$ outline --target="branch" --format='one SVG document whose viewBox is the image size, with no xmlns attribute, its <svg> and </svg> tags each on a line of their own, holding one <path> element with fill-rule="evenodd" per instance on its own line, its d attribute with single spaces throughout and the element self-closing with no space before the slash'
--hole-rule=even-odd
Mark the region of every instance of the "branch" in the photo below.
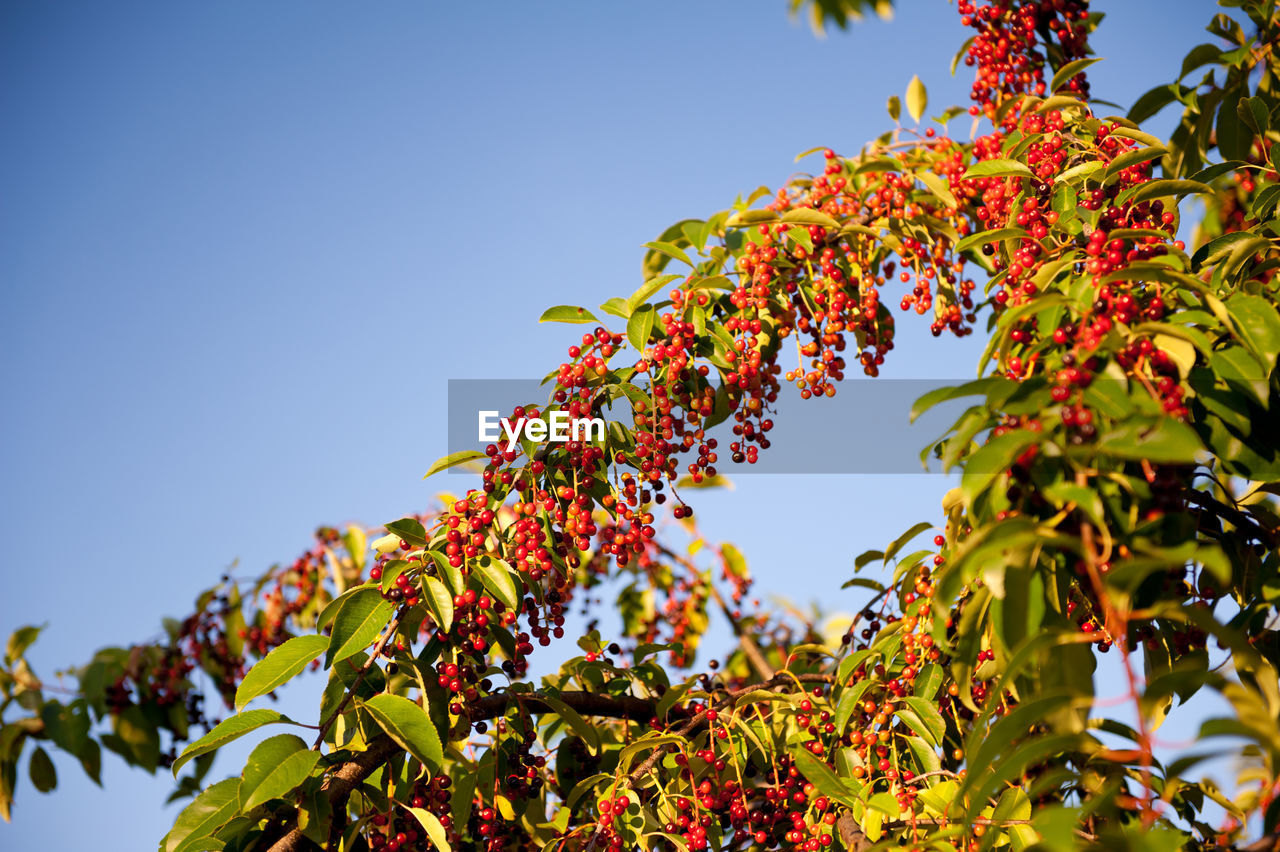
<svg viewBox="0 0 1280 852">
<path fill-rule="evenodd" d="M 373 738 L 367 748 L 339 766 L 323 785 L 334 814 L 345 812 L 349 796 L 365 779 L 403 749 L 385 733 Z M 566 692 L 559 695 L 559 701 L 584 715 L 624 719 L 645 723 L 654 717 L 656 702 L 631 696 L 616 697 L 587 692 Z M 503 715 L 508 705 L 518 701 L 525 709 L 535 713 L 556 712 L 535 693 L 504 693 L 485 697 L 470 705 L 467 716 L 473 721 L 493 718 Z M 294 826 L 269 848 L 269 852 L 297 852 L 314 848 L 315 844 L 296 829 L 296 817 L 286 824 Z"/>
<path fill-rule="evenodd" d="M 347 801 L 351 794 L 364 780 L 401 750 L 400 746 L 387 735 L 382 734 L 372 740 L 367 748 L 357 754 L 350 760 L 340 765 L 322 786 L 334 813 L 345 812 Z M 269 848 L 269 852 L 297 852 L 314 848 L 315 844 L 295 826 Z M 296 816 L 288 822 L 296 825 Z"/>
<path fill-rule="evenodd" d="M 394 634 L 407 607 L 402 607 L 390 621 L 365 662 L 357 672 L 356 677 L 339 704 L 331 714 L 328 719 L 321 722 L 318 736 L 312 747 L 313 750 L 318 750 L 322 744 L 330 727 L 347 706 L 359 685 L 369 670 L 375 663 Z"/>
<path fill-rule="evenodd" d="M 709 579 L 707 584 L 714 598 L 739 641 L 740 646 L 757 675 L 766 680 L 775 676 L 775 669 L 770 665 L 752 636 L 733 615 L 732 611 L 712 579 Z M 702 574 L 692 561 L 668 548 L 660 543 L 656 543 L 658 550 L 694 574 Z"/>
<path fill-rule="evenodd" d="M 1198 489 L 1188 488 L 1185 493 L 1188 501 L 1231 523 L 1242 532 L 1253 535 L 1269 547 L 1274 547 L 1280 544 L 1280 533 L 1262 525 L 1260 521 L 1251 515 L 1221 502 L 1212 496 Z"/>
<path fill-rule="evenodd" d="M 785 671 L 766 681 L 746 686 L 728 692 L 722 700 L 716 703 L 715 709 L 719 710 L 734 705 L 739 698 L 751 692 L 771 689 L 775 687 L 792 685 L 796 683 L 833 683 L 835 679 L 832 675 L 812 674 L 795 675 Z M 655 748 L 646 760 L 632 771 L 624 780 L 618 789 L 625 790 L 641 778 L 647 775 L 671 748 L 669 744 Z M 705 714 L 700 714 L 690 719 L 678 728 L 671 732 L 688 739 L 697 733 L 707 722 Z"/>
<path fill-rule="evenodd" d="M 335 815 L 344 811 L 351 793 L 370 775 L 403 749 L 385 733 L 371 740 L 368 747 L 337 767 L 322 786 Z M 584 715 L 646 722 L 654 718 L 656 702 L 627 695 L 618 697 L 576 691 L 561 693 L 558 697 L 561 702 Z M 519 702 L 525 709 L 535 713 L 556 712 L 535 693 L 508 693 L 481 698 L 470 706 L 467 717 L 474 721 L 501 716 L 509 704 Z M 730 691 L 718 706 L 727 706 L 746 693 L 797 683 L 831 683 L 831 676 L 812 674 L 792 675 L 783 673 L 765 682 Z M 294 825 L 269 848 L 269 852 L 297 852 L 313 848 L 315 844 L 296 829 L 296 816 L 285 825 Z M 668 747 L 659 747 L 641 767 L 628 776 L 627 783 L 632 783 L 649 770 Z M 675 733 L 686 735 L 706 724 L 705 715 L 699 715 L 685 722 Z"/>
<path fill-rule="evenodd" d="M 625 719 L 637 722 L 647 722 L 654 718 L 656 702 L 632 696 L 612 696 L 589 692 L 562 692 L 556 697 L 567 706 L 585 716 Z M 466 707 L 466 713 L 472 721 L 487 720 L 503 715 L 509 704 L 518 703 L 525 710 L 535 713 L 555 713 L 555 709 L 547 704 L 537 693 L 511 693 L 507 692 L 484 697 Z"/>
<path fill-rule="evenodd" d="M 1244 846 L 1232 847 L 1227 847 L 1238 852 L 1280 852 L 1280 833 L 1273 833 L 1264 836 L 1254 842 Z"/>
</svg>

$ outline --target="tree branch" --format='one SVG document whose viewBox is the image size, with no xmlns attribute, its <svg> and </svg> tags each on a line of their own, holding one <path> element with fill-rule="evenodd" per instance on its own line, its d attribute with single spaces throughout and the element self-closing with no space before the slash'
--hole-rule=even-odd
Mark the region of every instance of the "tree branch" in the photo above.
<svg viewBox="0 0 1280 852">
<path fill-rule="evenodd" d="M 740 646 L 758 677 L 766 681 L 775 675 L 775 671 L 764 656 L 761 650 L 751 635 L 734 616 L 731 609 L 715 584 L 714 580 L 709 580 L 707 584 L 715 600 L 739 641 Z M 696 575 L 701 573 L 692 561 L 657 542 L 658 550 Z"/>
<path fill-rule="evenodd" d="M 1252 515 L 1223 503 L 1204 491 L 1188 487 L 1185 492 L 1188 502 L 1207 510 L 1220 519 L 1228 521 L 1244 534 L 1252 534 L 1269 547 L 1274 547 L 1280 544 L 1280 534 L 1264 525 Z"/>
<path fill-rule="evenodd" d="M 385 733 L 370 741 L 369 746 L 336 768 L 322 787 L 335 814 L 344 811 L 351 793 L 378 768 L 403 749 Z M 562 692 L 558 697 L 561 702 L 583 715 L 646 722 L 654 718 L 656 702 L 632 696 L 611 696 L 588 692 Z M 536 713 L 556 712 L 536 693 L 508 693 L 486 696 L 471 704 L 468 711 L 468 718 L 475 721 L 495 718 L 502 715 L 510 704 L 519 702 L 525 710 Z M 792 675 L 783 673 L 765 682 L 730 691 L 717 706 L 727 706 L 746 693 L 797 683 L 830 683 L 832 678 L 826 675 Z M 269 852 L 300 852 L 314 848 L 315 844 L 298 830 L 295 817 L 285 824 L 294 826 L 269 847 Z M 627 782 L 632 783 L 651 768 L 666 751 L 666 747 L 659 747 L 642 766 L 628 776 Z M 706 723 L 705 716 L 701 715 L 687 721 L 673 732 L 687 736 Z"/>
<path fill-rule="evenodd" d="M 562 692 L 557 698 L 565 704 L 582 715 L 622 719 L 639 722 L 647 722 L 655 716 L 656 702 L 632 696 L 612 696 L 589 692 L 575 692 Z M 555 709 L 547 704 L 537 693 L 501 693 L 482 698 L 466 706 L 467 715 L 473 721 L 492 719 L 502 715 L 510 704 L 518 703 L 526 710 L 536 713 L 554 713 Z"/>
<path fill-rule="evenodd" d="M 358 753 L 350 760 L 340 765 L 326 781 L 322 787 L 334 812 L 344 811 L 351 793 L 373 772 L 401 750 L 400 746 L 388 736 L 384 734 L 373 739 L 365 750 Z M 269 848 L 271 852 L 297 852 L 315 848 L 315 844 L 296 827 L 296 817 L 288 821 L 295 826 Z"/>
<path fill-rule="evenodd" d="M 329 728 L 344 710 L 354 695 L 359 685 L 369 670 L 376 662 L 395 632 L 407 607 L 402 607 L 393 617 L 378 640 L 372 652 L 358 671 L 354 680 L 339 704 L 331 714 L 328 719 L 321 722 L 317 738 L 312 747 L 313 750 L 318 750 L 323 742 Z"/>
<path fill-rule="evenodd" d="M 374 738 L 366 748 L 341 765 L 331 774 L 323 787 L 335 815 L 344 811 L 351 793 L 376 770 L 403 749 L 386 734 Z M 631 696 L 616 697 L 587 692 L 565 692 L 558 696 L 560 701 L 583 715 L 624 719 L 645 723 L 654 717 L 656 702 Z M 556 712 L 535 693 L 504 693 L 485 697 L 470 705 L 467 716 L 473 721 L 491 719 L 502 715 L 510 704 L 518 702 L 528 711 L 536 713 Z M 296 829 L 296 817 L 287 823 L 293 826 L 269 848 L 270 852 L 299 852 L 315 848 L 315 844 Z"/>
</svg>

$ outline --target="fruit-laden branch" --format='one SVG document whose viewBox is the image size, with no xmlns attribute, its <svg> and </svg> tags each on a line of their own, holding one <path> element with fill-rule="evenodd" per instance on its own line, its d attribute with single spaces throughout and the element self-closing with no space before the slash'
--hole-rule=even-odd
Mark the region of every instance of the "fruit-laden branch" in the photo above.
<svg viewBox="0 0 1280 852">
<path fill-rule="evenodd" d="M 621 719 L 639 722 L 647 722 L 655 716 L 656 702 L 632 696 L 617 697 L 588 692 L 564 692 L 557 696 L 563 703 L 581 715 Z M 490 719 L 503 715 L 510 704 L 516 703 L 526 711 L 534 713 L 555 713 L 555 709 L 542 700 L 538 693 L 502 693 L 485 697 L 467 706 L 467 713 L 472 722 Z"/>
<path fill-rule="evenodd" d="M 325 783 L 323 787 L 335 815 L 345 812 L 349 795 L 373 772 L 402 749 L 394 740 L 384 734 L 374 738 L 366 749 L 338 767 Z M 654 718 L 656 701 L 630 696 L 617 697 L 588 692 L 561 692 L 557 697 L 564 704 L 582 715 L 645 722 Z M 556 712 L 538 693 L 504 693 L 485 697 L 470 705 L 468 715 L 472 722 L 502 716 L 510 704 L 517 703 L 526 711 L 534 713 Z M 777 675 L 769 680 L 730 691 L 717 706 L 727 706 L 749 692 L 808 683 L 829 683 L 834 679 L 830 675 L 812 674 L 794 675 L 788 672 Z M 270 852 L 294 852 L 314 848 L 314 844 L 296 828 L 296 817 L 287 822 L 287 832 L 270 847 Z M 677 732 L 688 736 L 708 721 L 703 714 L 687 721 Z M 656 762 L 651 758 L 627 778 L 631 784 Z M 660 746 L 653 754 L 660 756 L 667 750 Z"/>
<path fill-rule="evenodd" d="M 344 812 L 351 794 L 367 777 L 403 749 L 384 733 L 370 741 L 369 746 L 338 767 L 323 786 L 335 816 Z M 654 717 L 656 702 L 632 696 L 617 697 L 587 692 L 562 692 L 557 697 L 565 705 L 583 715 L 646 722 Z M 532 713 L 556 712 L 536 693 L 504 693 L 485 697 L 469 706 L 468 715 L 472 722 L 502 716 L 510 704 L 517 703 L 525 710 Z M 296 827 L 296 817 L 287 822 L 287 832 L 270 847 L 270 852 L 296 852 L 316 846 Z"/>
<path fill-rule="evenodd" d="M 706 583 L 713 598 L 730 624 L 742 650 L 758 676 L 763 680 L 768 680 L 774 677 L 776 673 L 765 657 L 749 631 L 745 628 L 740 619 L 736 618 L 728 604 L 713 581 Z M 695 575 L 700 573 L 692 561 L 657 541 L 656 548 L 663 554 L 672 559 Z"/>
<path fill-rule="evenodd" d="M 402 749 L 394 740 L 384 734 L 374 738 L 366 749 L 338 767 L 325 783 L 323 789 L 333 809 L 333 814 L 345 813 L 348 799 L 353 791 L 370 775 Z M 292 824 L 285 834 L 270 847 L 271 852 L 295 852 L 317 848 L 315 844 L 296 828 L 296 814 L 286 825 Z"/>
</svg>

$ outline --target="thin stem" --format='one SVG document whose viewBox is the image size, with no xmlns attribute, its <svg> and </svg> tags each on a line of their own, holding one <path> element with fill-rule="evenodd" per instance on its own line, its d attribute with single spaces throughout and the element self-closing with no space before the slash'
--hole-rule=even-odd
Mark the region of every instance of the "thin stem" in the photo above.
<svg viewBox="0 0 1280 852">
<path fill-rule="evenodd" d="M 329 729 L 350 702 L 356 690 L 369 670 L 375 663 L 395 632 L 403 615 L 407 610 L 407 605 L 399 610 L 388 624 L 383 634 L 379 639 L 369 657 L 357 672 L 355 679 L 344 695 L 342 700 L 328 718 L 321 723 L 318 736 L 311 750 L 319 750 Z"/>
</svg>

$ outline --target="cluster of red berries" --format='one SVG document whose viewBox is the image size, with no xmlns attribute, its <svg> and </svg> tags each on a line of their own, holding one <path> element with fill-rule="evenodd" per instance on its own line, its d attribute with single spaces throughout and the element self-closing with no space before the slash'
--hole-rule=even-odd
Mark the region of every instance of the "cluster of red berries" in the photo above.
<svg viewBox="0 0 1280 852">
<path fill-rule="evenodd" d="M 405 811 L 390 811 L 383 813 L 374 813 L 369 819 L 365 833 L 365 839 L 371 849 L 381 852 L 427 852 L 435 848 L 415 817 Z M 451 801 L 452 779 L 446 774 L 440 773 L 430 779 L 417 782 L 407 803 L 410 807 L 425 810 L 434 815 L 448 833 L 452 828 Z M 456 832 L 453 837 L 456 843 Z"/>
<path fill-rule="evenodd" d="M 1085 56 L 1090 25 L 1087 0 L 996 0 L 978 3 L 973 0 L 962 0 L 956 5 L 963 25 L 975 29 L 976 33 L 963 60 L 966 66 L 977 67 L 971 97 L 975 104 L 970 110 L 971 114 L 992 117 L 1005 101 L 1023 94 L 1045 95 L 1045 55 L 1040 48 L 1039 32 L 1050 32 L 1055 37 L 1062 65 Z M 1078 74 L 1066 83 L 1067 91 L 1086 100 L 1090 90 L 1083 74 Z"/>
</svg>

